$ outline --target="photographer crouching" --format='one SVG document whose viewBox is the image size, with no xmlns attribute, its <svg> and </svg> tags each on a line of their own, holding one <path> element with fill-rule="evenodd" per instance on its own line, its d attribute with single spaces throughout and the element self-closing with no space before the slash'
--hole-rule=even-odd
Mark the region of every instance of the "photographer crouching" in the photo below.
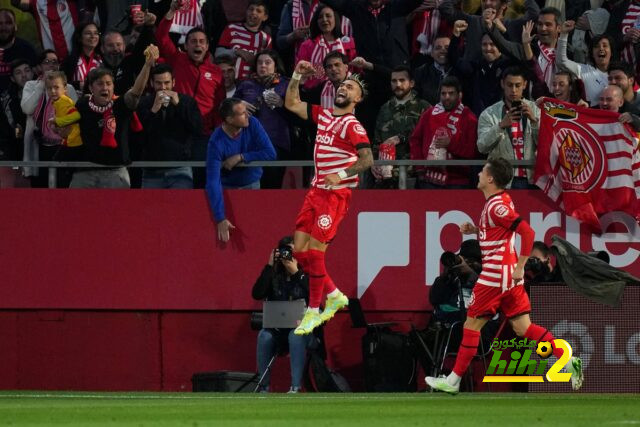
<svg viewBox="0 0 640 427">
<path fill-rule="evenodd" d="M 254 285 L 252 291 L 252 297 L 257 300 L 280 301 L 291 301 L 303 299 L 308 303 L 308 277 L 302 270 L 297 261 L 293 256 L 293 240 L 291 236 L 286 236 L 280 240 L 276 249 L 272 250 L 268 261 Z M 300 391 L 306 358 L 306 351 L 310 335 L 300 336 L 293 334 L 294 329 L 263 329 L 259 332 L 257 342 L 257 363 L 260 376 L 264 374 L 271 359 L 276 353 L 278 349 L 288 345 L 291 371 L 291 387 L 288 393 L 296 393 Z M 263 382 L 261 392 L 269 392 L 270 373 L 268 373 Z"/>
</svg>

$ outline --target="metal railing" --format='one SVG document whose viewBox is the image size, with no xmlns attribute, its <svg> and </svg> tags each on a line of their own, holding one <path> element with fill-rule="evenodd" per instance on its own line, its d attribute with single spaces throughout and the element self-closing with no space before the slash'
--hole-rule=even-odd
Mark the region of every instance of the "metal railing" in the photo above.
<svg viewBox="0 0 640 427">
<path fill-rule="evenodd" d="M 47 161 L 0 161 L 0 167 L 27 167 L 48 168 L 48 188 L 56 188 L 57 183 L 56 168 L 115 168 L 121 166 L 115 165 L 105 165 L 88 162 L 81 162 L 73 161 L 69 162 Z M 389 165 L 398 166 L 399 172 L 399 189 L 407 189 L 407 166 L 478 166 L 486 164 L 486 160 L 478 160 L 376 160 L 375 165 Z M 188 167 L 206 167 L 206 161 L 172 161 L 168 162 L 146 161 L 136 161 L 124 166 L 128 168 L 165 168 Z M 293 161 L 257 161 L 239 164 L 240 167 L 306 167 L 313 166 L 314 162 L 310 160 L 297 160 Z M 515 166 L 520 166 L 529 168 L 535 166 L 535 160 L 515 160 L 510 162 Z"/>
</svg>

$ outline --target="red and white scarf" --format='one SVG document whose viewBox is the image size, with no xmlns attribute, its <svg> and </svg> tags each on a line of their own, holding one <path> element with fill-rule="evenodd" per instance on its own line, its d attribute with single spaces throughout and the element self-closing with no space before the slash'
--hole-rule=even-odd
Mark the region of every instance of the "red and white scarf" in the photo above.
<svg viewBox="0 0 640 427">
<path fill-rule="evenodd" d="M 200 5 L 197 0 L 187 0 L 187 3 L 181 8 L 176 11 L 169 32 L 181 34 L 179 43 L 184 43 L 186 34 L 194 27 L 204 27 L 202 18 Z"/>
<path fill-rule="evenodd" d="M 457 106 L 448 112 L 440 102 L 431 110 L 430 126 L 433 130 L 443 127 L 447 129 L 451 140 L 458 134 L 461 118 L 465 107 L 460 101 Z M 446 167 L 426 168 L 424 176 L 425 180 L 438 185 L 445 185 L 448 177 Z M 434 131 L 427 155 L 427 160 L 443 160 L 438 155 L 435 145 L 436 135 Z M 447 150 L 446 155 L 446 159 L 452 159 L 452 156 Z"/>
<path fill-rule="evenodd" d="M 292 22 L 294 30 L 301 27 L 310 26 L 311 24 L 311 20 L 318 6 L 319 2 L 318 0 L 312 0 L 308 14 L 304 14 L 304 9 L 301 3 L 303 0 L 293 0 L 292 7 Z M 351 22 L 348 18 L 342 16 L 340 25 L 343 36 L 353 37 L 353 30 Z M 296 43 L 296 51 L 301 43 Z"/>
<path fill-rule="evenodd" d="M 322 108 L 333 108 L 334 104 L 336 89 L 334 85 L 331 81 L 327 80 L 325 83 L 321 93 L 320 101 Z"/>
<path fill-rule="evenodd" d="M 429 55 L 432 50 L 434 42 L 439 31 L 441 19 L 440 13 L 438 9 L 435 9 L 423 12 L 423 16 L 424 22 L 421 30 L 417 37 L 417 40 L 420 45 L 419 53 L 425 55 Z"/>
<path fill-rule="evenodd" d="M 99 67 L 102 63 L 101 58 L 93 51 L 88 58 L 82 54 L 79 55 L 78 60 L 76 65 L 76 69 L 73 76 L 73 81 L 81 82 L 81 87 L 84 82 L 89 72 L 93 69 Z"/>
<path fill-rule="evenodd" d="M 621 30 L 624 37 L 630 29 L 635 27 L 636 22 L 640 16 L 640 4 L 634 1 L 635 2 L 630 3 L 629 7 L 623 20 L 622 21 Z M 634 45 L 631 43 L 624 43 L 623 48 L 621 54 L 622 59 L 627 62 L 635 66 L 636 60 Z"/>
<path fill-rule="evenodd" d="M 522 119 L 511 122 L 510 132 L 511 134 L 511 141 L 514 153 L 515 159 L 518 160 L 524 160 L 524 136 L 522 123 Z M 525 168 L 521 167 L 515 167 L 515 177 L 527 177 Z"/>
<path fill-rule="evenodd" d="M 118 144 L 115 137 L 116 127 L 116 119 L 113 113 L 113 108 L 114 102 L 118 97 L 114 97 L 106 106 L 98 106 L 93 101 L 93 96 L 89 97 L 88 105 L 92 112 L 102 114 L 103 119 L 102 130 L 102 135 L 100 143 L 100 146 L 112 148 L 117 148 Z M 142 125 L 137 115 L 137 113 L 133 112 L 130 124 L 130 130 L 133 132 L 141 132 L 143 129 Z"/>
<path fill-rule="evenodd" d="M 555 61 L 556 57 L 555 48 L 544 45 L 538 40 L 538 46 L 540 50 L 542 58 L 538 57 L 537 64 L 541 72 L 542 76 L 550 91 L 554 90 L 553 89 L 553 79 L 555 71 Z M 546 64 L 542 64 L 542 59 L 544 59 L 545 63 Z"/>
<path fill-rule="evenodd" d="M 327 42 L 323 36 L 319 35 L 314 41 L 314 47 L 310 59 L 311 64 L 316 68 L 316 77 L 319 78 L 324 79 L 325 75 L 324 74 L 323 62 L 325 57 L 332 51 L 338 51 L 344 54 L 347 53 L 341 40 L 337 39 L 332 42 Z"/>
</svg>

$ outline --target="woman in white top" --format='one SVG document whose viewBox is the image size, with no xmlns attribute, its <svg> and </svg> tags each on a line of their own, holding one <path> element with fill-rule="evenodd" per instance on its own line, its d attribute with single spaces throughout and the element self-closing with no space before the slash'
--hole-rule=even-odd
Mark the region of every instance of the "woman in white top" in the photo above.
<svg viewBox="0 0 640 427">
<path fill-rule="evenodd" d="M 608 77 L 607 70 L 609 65 L 612 60 L 612 56 L 615 51 L 613 38 L 605 34 L 594 37 L 590 44 L 590 49 L 591 59 L 594 65 L 588 64 L 577 63 L 568 59 L 567 52 L 568 36 L 575 26 L 575 21 L 566 21 L 562 27 L 561 35 L 558 40 L 556 55 L 557 67 L 568 71 L 583 81 L 585 89 L 585 93 L 588 103 L 592 106 L 598 105 L 600 92 L 608 85 Z"/>
</svg>

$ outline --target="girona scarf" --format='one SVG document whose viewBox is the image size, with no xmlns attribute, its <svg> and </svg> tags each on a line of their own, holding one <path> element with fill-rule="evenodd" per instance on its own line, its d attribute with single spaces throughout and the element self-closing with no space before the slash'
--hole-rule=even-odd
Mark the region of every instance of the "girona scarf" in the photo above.
<svg viewBox="0 0 640 427">
<path fill-rule="evenodd" d="M 540 50 L 541 54 L 546 62 L 543 69 L 539 58 L 537 64 L 540 69 L 542 73 L 543 78 L 549 90 L 553 90 L 553 80 L 555 69 L 555 61 L 556 57 L 555 48 L 551 48 L 543 44 L 538 41 L 538 46 Z"/>
<path fill-rule="evenodd" d="M 430 126 L 433 129 L 446 128 L 453 144 L 454 136 L 458 134 L 462 114 L 465 107 L 460 101 L 457 106 L 448 112 L 440 102 L 433 109 L 431 113 Z M 425 169 L 425 180 L 432 182 L 438 185 L 445 185 L 447 181 L 448 175 L 445 167 L 435 167 Z M 433 133 L 428 152 L 427 160 L 445 160 L 438 157 L 435 146 L 436 132 Z M 447 150 L 446 155 L 446 159 L 452 159 L 451 155 Z"/>
<path fill-rule="evenodd" d="M 102 114 L 103 125 L 100 146 L 111 148 L 117 148 L 118 144 L 115 137 L 116 127 L 116 119 L 113 113 L 113 105 L 117 97 L 114 97 L 106 106 L 98 106 L 93 101 L 93 96 L 89 97 L 88 105 L 92 112 Z M 139 132 L 143 130 L 142 124 L 134 111 L 130 125 L 130 129 L 134 132 Z"/>
</svg>

